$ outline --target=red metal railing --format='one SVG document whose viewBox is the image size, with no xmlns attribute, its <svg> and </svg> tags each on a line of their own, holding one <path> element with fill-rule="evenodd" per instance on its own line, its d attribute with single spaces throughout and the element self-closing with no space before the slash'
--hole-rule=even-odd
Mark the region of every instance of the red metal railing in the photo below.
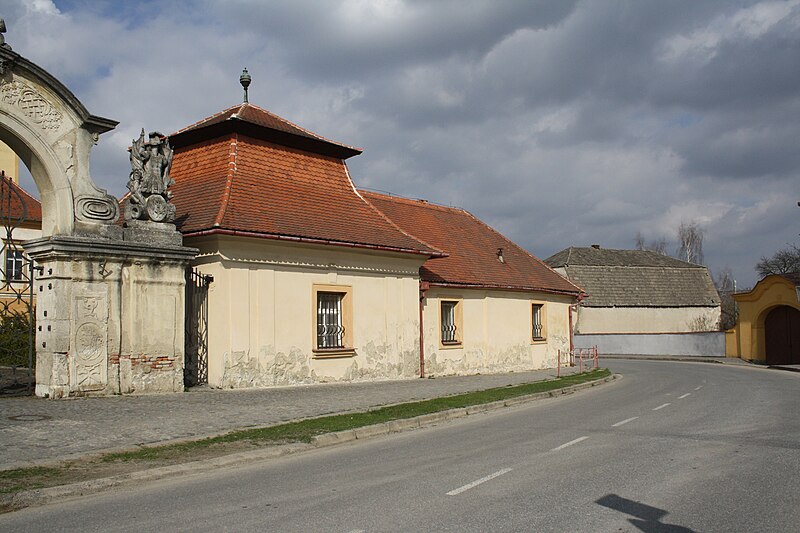
<svg viewBox="0 0 800 533">
<path fill-rule="evenodd" d="M 579 373 L 590 370 L 598 369 L 598 354 L 597 345 L 589 348 L 577 348 L 567 351 L 558 350 L 558 355 L 557 376 L 560 376 L 560 370 L 562 366 L 574 367 L 579 365 Z"/>
</svg>

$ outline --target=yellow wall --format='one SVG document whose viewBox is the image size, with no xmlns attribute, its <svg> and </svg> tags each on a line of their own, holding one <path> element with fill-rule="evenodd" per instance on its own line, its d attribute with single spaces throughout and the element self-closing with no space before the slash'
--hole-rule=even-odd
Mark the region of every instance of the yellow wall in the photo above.
<svg viewBox="0 0 800 533">
<path fill-rule="evenodd" d="M 746 293 L 735 294 L 734 298 L 738 306 L 739 314 L 736 326 L 726 337 L 726 355 L 759 362 L 766 362 L 766 348 L 764 322 L 769 311 L 778 306 L 788 306 L 800 310 L 800 304 L 795 286 L 783 277 L 776 275 L 771 275 L 759 281 L 753 289 Z"/>
<path fill-rule="evenodd" d="M 433 287 L 426 294 L 423 317 L 424 325 L 425 365 L 426 375 L 468 374 L 554 368 L 557 364 L 558 350 L 569 351 L 569 306 L 572 299 L 540 293 L 533 293 Z M 441 341 L 440 312 L 442 300 L 459 302 L 461 306 L 460 345 L 443 345 Z M 545 341 L 532 340 L 531 309 L 533 303 L 545 303 Z"/>
<path fill-rule="evenodd" d="M 11 178 L 14 183 L 19 183 L 19 159 L 14 151 L 0 140 L 0 170 L 5 171 L 5 175 Z"/>
<path fill-rule="evenodd" d="M 407 378 L 418 376 L 419 367 L 419 268 L 425 258 L 328 246 L 313 246 L 239 237 L 186 239 L 186 245 L 200 248 L 201 253 L 194 265 L 198 271 L 215 276 L 209 292 L 209 385 L 230 388 L 322 382 Z M 313 292 L 314 284 L 337 285 L 352 289 L 352 337 L 354 352 L 338 358 L 315 354 L 315 307 Z"/>
</svg>

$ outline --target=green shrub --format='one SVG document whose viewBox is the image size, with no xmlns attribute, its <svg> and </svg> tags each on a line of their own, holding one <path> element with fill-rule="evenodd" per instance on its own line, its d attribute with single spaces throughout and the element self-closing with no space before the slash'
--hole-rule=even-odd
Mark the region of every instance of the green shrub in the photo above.
<svg viewBox="0 0 800 533">
<path fill-rule="evenodd" d="M 29 341 L 29 336 L 32 330 L 31 324 L 28 315 L 20 314 L 11 314 L 0 318 L 0 366 L 14 366 L 28 367 Z"/>
</svg>

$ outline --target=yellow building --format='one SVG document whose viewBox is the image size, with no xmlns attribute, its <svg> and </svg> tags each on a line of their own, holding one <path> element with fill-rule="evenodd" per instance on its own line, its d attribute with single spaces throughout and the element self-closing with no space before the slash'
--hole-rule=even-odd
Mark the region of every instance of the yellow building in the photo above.
<svg viewBox="0 0 800 533">
<path fill-rule="evenodd" d="M 765 364 L 800 364 L 800 273 L 770 275 L 761 280 L 748 292 L 734 294 L 734 299 L 738 306 L 739 314 L 736 326 L 726 333 L 726 353 L 728 357 L 734 357 Z"/>
<path fill-rule="evenodd" d="M 197 371 L 211 386 L 230 388 L 344 381 L 399 379 L 430 375 L 527 370 L 556 366 L 558 351 L 570 349 L 569 310 L 582 290 L 465 211 L 357 191 L 349 175 L 345 160 L 361 153 L 359 149 L 328 140 L 248 102 L 223 111 L 169 136 L 175 151 L 171 174 L 178 225 L 186 245 L 201 251 L 192 265 L 212 282 L 207 292 L 207 319 L 198 343 L 207 348 L 206 369 Z"/>
</svg>

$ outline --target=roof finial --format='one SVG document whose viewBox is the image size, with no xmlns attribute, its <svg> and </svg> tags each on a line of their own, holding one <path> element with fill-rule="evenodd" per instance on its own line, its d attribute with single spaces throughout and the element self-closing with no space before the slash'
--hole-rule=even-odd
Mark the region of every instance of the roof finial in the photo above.
<svg viewBox="0 0 800 533">
<path fill-rule="evenodd" d="M 251 82 L 251 77 L 248 72 L 246 68 L 244 68 L 241 75 L 239 80 L 241 84 L 244 89 L 244 103 L 248 103 L 248 88 Z"/>
</svg>

